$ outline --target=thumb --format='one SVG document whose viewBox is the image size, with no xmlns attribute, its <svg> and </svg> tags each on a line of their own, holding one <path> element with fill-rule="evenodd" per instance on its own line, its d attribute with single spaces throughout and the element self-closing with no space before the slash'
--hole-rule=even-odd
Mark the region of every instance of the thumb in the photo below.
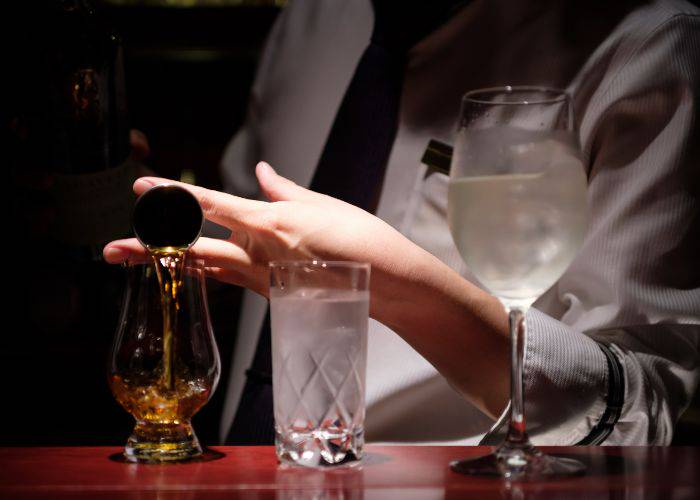
<svg viewBox="0 0 700 500">
<path fill-rule="evenodd" d="M 267 162 L 259 162 L 256 167 L 256 175 L 261 189 L 263 193 L 271 202 L 278 201 L 301 200 L 313 198 L 314 193 L 300 186 L 288 179 L 277 174 L 273 168 Z"/>
</svg>

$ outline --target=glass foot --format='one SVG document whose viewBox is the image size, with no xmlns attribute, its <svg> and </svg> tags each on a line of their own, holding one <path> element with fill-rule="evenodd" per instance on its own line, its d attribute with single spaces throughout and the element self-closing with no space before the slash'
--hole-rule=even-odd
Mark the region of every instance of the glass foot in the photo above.
<svg viewBox="0 0 700 500">
<path fill-rule="evenodd" d="M 520 446 L 513 446 L 505 443 L 492 454 L 472 459 L 468 459 L 452 462 L 450 466 L 452 470 L 461 474 L 470 475 L 495 476 L 507 479 L 528 481 L 559 477 L 573 476 L 585 474 L 586 466 L 577 460 L 546 455 L 531 445 Z"/>
<path fill-rule="evenodd" d="M 186 460 L 202 455 L 202 449 L 190 423 L 168 424 L 160 424 L 139 422 L 128 440 L 123 454 L 129 462 L 137 462 L 154 463 Z"/>
</svg>

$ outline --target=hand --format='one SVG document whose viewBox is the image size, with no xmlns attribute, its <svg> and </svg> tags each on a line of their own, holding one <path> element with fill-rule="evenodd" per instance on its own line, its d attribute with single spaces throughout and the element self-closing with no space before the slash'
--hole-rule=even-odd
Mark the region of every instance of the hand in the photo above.
<svg viewBox="0 0 700 500">
<path fill-rule="evenodd" d="M 363 210 L 337 199 L 308 190 L 279 175 L 266 163 L 260 163 L 255 170 L 261 189 L 270 202 L 251 200 L 159 178 L 140 178 L 133 186 L 138 195 L 155 185 L 166 183 L 178 184 L 194 194 L 202 207 L 206 218 L 231 230 L 231 236 L 226 240 L 201 237 L 191 250 L 192 256 L 205 260 L 207 274 L 219 280 L 247 287 L 267 297 L 269 284 L 268 263 L 273 260 L 317 259 L 368 262 L 372 265 L 373 292 L 381 293 L 386 283 L 382 278 L 397 272 L 397 261 L 406 261 L 410 253 L 424 252 L 383 221 Z M 111 263 L 118 263 L 144 254 L 144 248 L 134 239 L 111 242 L 104 250 L 104 259 Z"/>
<path fill-rule="evenodd" d="M 269 276 L 268 263 L 272 260 L 313 259 L 358 261 L 371 263 L 370 296 L 370 315 L 392 328 L 429 361 L 462 392 L 485 411 L 498 414 L 507 400 L 507 318 L 499 302 L 461 277 L 438 259 L 416 245 L 380 219 L 350 204 L 303 188 L 280 176 L 267 163 L 258 163 L 256 173 L 262 191 L 270 202 L 251 200 L 164 179 L 146 177 L 137 180 L 133 188 L 138 195 L 155 185 L 169 183 L 180 185 L 194 194 L 208 219 L 230 229 L 232 234 L 227 240 L 200 238 L 191 250 L 192 257 L 204 259 L 207 274 L 217 279 L 249 288 L 264 296 L 268 296 Z M 111 242 L 104 249 L 105 260 L 112 263 L 143 259 L 146 251 L 135 238 Z"/>
</svg>

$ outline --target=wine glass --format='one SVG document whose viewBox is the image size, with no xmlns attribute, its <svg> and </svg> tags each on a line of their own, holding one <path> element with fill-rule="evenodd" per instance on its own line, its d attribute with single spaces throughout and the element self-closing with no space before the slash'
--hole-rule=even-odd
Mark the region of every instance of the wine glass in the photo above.
<svg viewBox="0 0 700 500">
<path fill-rule="evenodd" d="M 115 398 L 136 420 L 136 424 L 123 452 L 127 460 L 137 462 L 155 462 L 183 460 L 200 455 L 202 450 L 191 424 L 191 418 L 209 399 L 217 384 L 220 371 L 220 360 L 210 321 L 205 290 L 204 265 L 201 260 L 187 259 L 185 254 L 180 273 L 173 281 L 171 301 L 164 301 L 156 267 L 157 261 L 151 258 L 144 262 L 127 264 L 127 285 L 124 295 L 121 315 L 110 356 L 109 369 L 109 383 Z"/>
<path fill-rule="evenodd" d="M 579 149 L 570 97 L 562 90 L 537 87 L 504 87 L 471 91 L 464 96 L 451 167 L 448 201 L 448 219 L 454 241 L 466 264 L 483 286 L 501 301 L 509 316 L 511 347 L 511 408 L 509 426 L 505 440 L 492 454 L 480 458 L 455 462 L 450 465 L 457 472 L 476 475 L 496 475 L 513 479 L 531 479 L 584 473 L 585 467 L 577 461 L 545 455 L 530 444 L 525 427 L 523 383 L 523 361 L 526 342 L 525 315 L 532 303 L 558 280 L 574 257 L 582 243 L 587 229 L 588 213 L 586 198 L 587 180 Z"/>
</svg>

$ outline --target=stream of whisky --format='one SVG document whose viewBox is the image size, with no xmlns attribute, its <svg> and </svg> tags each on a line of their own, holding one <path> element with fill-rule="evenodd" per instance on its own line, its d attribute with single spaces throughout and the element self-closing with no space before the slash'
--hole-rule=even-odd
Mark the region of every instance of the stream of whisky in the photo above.
<svg viewBox="0 0 700 500">
<path fill-rule="evenodd" d="M 163 321 L 163 352 L 161 386 L 169 392 L 175 388 L 173 369 L 174 361 L 174 354 L 173 350 L 174 340 L 173 334 L 177 324 L 177 317 L 180 306 L 180 292 L 183 282 L 183 272 L 186 255 L 186 249 L 170 247 L 161 247 L 159 248 L 148 248 L 150 256 L 154 263 L 159 284 Z"/>
</svg>

